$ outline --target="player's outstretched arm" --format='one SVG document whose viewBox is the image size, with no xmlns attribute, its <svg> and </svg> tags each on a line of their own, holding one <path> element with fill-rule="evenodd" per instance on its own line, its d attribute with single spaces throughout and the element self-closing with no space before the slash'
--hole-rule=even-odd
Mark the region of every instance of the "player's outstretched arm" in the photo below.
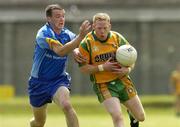
<svg viewBox="0 0 180 127">
<path fill-rule="evenodd" d="M 70 52 L 77 47 L 78 47 L 79 44 L 85 36 L 90 30 L 91 26 L 88 20 L 85 20 L 80 27 L 79 33 L 76 37 L 76 38 L 62 46 L 63 45 L 53 44 L 52 46 L 52 50 L 60 56 L 64 56 L 68 54 Z"/>
</svg>

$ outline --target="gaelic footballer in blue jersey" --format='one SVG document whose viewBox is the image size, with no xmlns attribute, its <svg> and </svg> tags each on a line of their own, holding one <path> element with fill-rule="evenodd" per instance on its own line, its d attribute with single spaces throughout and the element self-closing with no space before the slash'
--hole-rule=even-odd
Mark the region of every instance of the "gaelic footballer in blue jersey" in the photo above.
<svg viewBox="0 0 180 127">
<path fill-rule="evenodd" d="M 71 79 L 69 75 L 66 71 L 67 57 L 68 53 L 78 46 L 80 42 L 89 31 L 90 27 L 90 23 L 87 20 L 82 23 L 79 30 L 79 34 L 77 36 L 71 31 L 64 27 L 65 21 L 65 10 L 56 4 L 52 5 L 48 5 L 45 11 L 46 15 L 47 23 L 41 28 L 39 30 L 36 37 L 32 68 L 31 73 L 29 80 L 28 92 L 29 94 L 30 102 L 34 116 L 30 122 L 30 127 L 43 127 L 46 120 L 46 116 L 47 104 L 53 101 L 62 109 L 66 117 L 67 126 L 75 127 L 79 127 L 78 119 L 75 111 L 70 102 L 70 91 L 69 91 L 71 83 L 70 82 Z"/>
</svg>

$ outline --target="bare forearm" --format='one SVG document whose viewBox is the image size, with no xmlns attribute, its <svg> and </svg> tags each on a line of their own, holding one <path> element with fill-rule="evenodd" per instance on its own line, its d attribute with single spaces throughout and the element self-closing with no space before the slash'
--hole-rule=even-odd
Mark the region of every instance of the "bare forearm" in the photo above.
<svg viewBox="0 0 180 127">
<path fill-rule="evenodd" d="M 88 64 L 86 65 L 85 65 L 80 68 L 81 72 L 88 74 L 92 74 L 98 72 L 99 71 L 98 66 L 94 65 L 90 65 Z"/>
<path fill-rule="evenodd" d="M 55 52 L 60 56 L 64 56 L 71 52 L 72 50 L 79 46 L 79 44 L 83 38 L 84 37 L 82 37 L 78 35 L 76 38 L 71 41 L 67 43 L 62 47 L 58 46 L 57 45 L 53 47 L 53 51 Z"/>
</svg>

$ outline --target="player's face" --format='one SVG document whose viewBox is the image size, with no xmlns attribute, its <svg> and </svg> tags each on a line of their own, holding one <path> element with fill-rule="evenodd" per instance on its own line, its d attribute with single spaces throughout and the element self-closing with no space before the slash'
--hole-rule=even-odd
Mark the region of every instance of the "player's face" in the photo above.
<svg viewBox="0 0 180 127">
<path fill-rule="evenodd" d="M 64 10 L 60 10 L 57 9 L 53 10 L 52 11 L 52 16 L 50 17 L 48 17 L 48 21 L 52 26 L 55 31 L 59 31 L 64 27 L 65 21 L 65 14 Z"/>
<path fill-rule="evenodd" d="M 93 29 L 95 32 L 98 39 L 103 41 L 107 39 L 108 35 L 109 32 L 111 28 L 111 24 L 107 21 L 103 20 L 99 20 L 95 21 L 93 25 Z"/>
</svg>

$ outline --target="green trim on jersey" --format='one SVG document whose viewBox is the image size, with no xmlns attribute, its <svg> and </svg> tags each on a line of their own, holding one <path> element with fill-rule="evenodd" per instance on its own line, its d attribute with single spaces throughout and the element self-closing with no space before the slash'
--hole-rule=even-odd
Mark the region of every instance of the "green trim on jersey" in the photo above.
<svg viewBox="0 0 180 127">
<path fill-rule="evenodd" d="M 127 44 L 129 44 L 129 43 L 121 34 L 114 31 L 112 32 L 116 35 L 117 41 L 119 44 L 119 46 Z"/>
<path fill-rule="evenodd" d="M 122 45 L 129 44 L 127 40 L 120 34 L 119 35 L 121 39 L 121 44 L 119 45 Z"/>
<path fill-rule="evenodd" d="M 90 57 L 90 61 L 89 64 L 92 64 L 92 50 L 90 42 L 90 40 L 87 40 L 87 42 L 89 49 L 88 51 L 90 56 L 88 57 Z"/>
<path fill-rule="evenodd" d="M 82 48 L 88 52 L 89 52 L 88 48 L 87 43 L 83 42 L 81 44 Z"/>
<path fill-rule="evenodd" d="M 90 60 L 89 64 L 92 64 L 92 50 L 90 42 L 90 40 L 87 40 L 87 42 L 89 49 L 88 51 L 90 56 L 90 59 L 89 62 Z M 96 79 L 94 74 L 90 74 L 90 81 L 95 82 L 96 82 Z"/>
</svg>

